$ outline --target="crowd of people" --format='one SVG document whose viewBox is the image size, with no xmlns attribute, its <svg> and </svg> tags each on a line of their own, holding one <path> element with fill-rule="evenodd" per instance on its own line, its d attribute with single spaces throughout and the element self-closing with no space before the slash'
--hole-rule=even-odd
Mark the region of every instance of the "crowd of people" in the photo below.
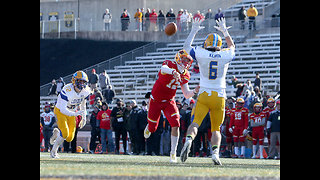
<svg viewBox="0 0 320 180">
<path fill-rule="evenodd" d="M 212 9 L 210 8 L 204 13 L 198 10 L 194 13 L 190 12 L 186 9 L 180 9 L 176 14 L 172 8 L 166 13 L 161 9 L 157 11 L 156 9 L 144 8 L 138 8 L 133 16 L 129 13 L 127 9 L 124 9 L 120 17 L 122 31 L 128 31 L 130 23 L 134 23 L 134 31 L 163 31 L 166 24 L 170 22 L 176 22 L 177 26 L 179 32 L 184 32 L 190 30 L 192 23 L 195 18 L 205 19 L 204 26 L 206 26 L 205 30 L 209 31 L 211 26 L 209 25 L 215 24 L 215 20 L 225 16 L 221 8 L 218 8 L 216 13 L 212 12 Z M 240 25 L 240 29 L 245 29 L 246 19 L 248 19 L 248 29 L 251 30 L 251 29 L 256 30 L 255 18 L 258 16 L 258 12 L 253 3 L 249 8 L 241 7 L 238 12 L 238 20 Z M 104 31 L 110 31 L 111 29 L 112 15 L 108 7 L 103 14 L 102 17 L 104 25 Z"/>
<path fill-rule="evenodd" d="M 150 93 L 145 94 L 146 99 L 139 106 L 135 100 L 124 101 L 115 97 L 109 77 L 104 70 L 99 76 L 93 68 L 89 79 L 89 85 L 94 92 L 89 99 L 89 103 L 93 110 L 88 116 L 91 128 L 91 132 L 90 143 L 88 153 L 118 154 L 149 155 L 164 155 L 168 156 L 170 152 L 170 139 L 171 127 L 163 114 L 161 115 L 159 125 L 156 131 L 147 139 L 144 138 L 144 129 L 148 123 L 147 118 L 148 104 Z M 226 83 L 237 88 L 236 96 L 226 99 L 226 112 L 224 124 L 221 127 L 221 132 L 223 136 L 221 147 L 221 157 L 247 157 L 244 152 L 238 153 L 239 149 L 246 147 L 252 150 L 252 133 L 247 133 L 243 142 L 242 147 L 237 147 L 232 137 L 232 133 L 229 131 L 230 113 L 239 106 L 238 101 L 240 97 L 243 101 L 242 108 L 247 109 L 246 120 L 249 124 L 247 130 L 250 126 L 248 117 L 255 112 L 254 105 L 259 102 L 262 103 L 261 111 L 268 114 L 268 118 L 272 111 L 276 110 L 276 100 L 280 103 L 280 91 L 275 97 L 264 96 L 260 93 L 261 83 L 258 72 L 252 86 L 250 79 L 245 83 L 241 83 L 235 76 Z M 198 133 L 193 142 L 191 150 L 191 156 L 198 157 L 205 157 L 210 156 L 212 152 L 210 142 L 211 135 L 210 128 L 210 118 L 208 113 L 200 127 Z M 187 129 L 190 124 L 191 113 L 195 100 L 191 98 L 185 99 L 180 100 L 175 100 L 180 113 L 180 134 L 177 150 L 177 156 L 179 156 L 185 140 Z M 44 139 L 45 151 L 51 150 L 49 141 L 53 128 L 56 126 L 53 111 L 54 104 L 46 104 L 44 108 L 44 112 L 41 116 L 40 130 L 41 132 L 40 142 Z M 279 144 L 271 143 L 270 136 L 272 131 L 265 129 L 265 137 L 268 137 L 269 158 L 279 158 L 280 152 Z M 63 152 L 78 152 L 76 143 L 79 124 L 79 119 L 77 119 L 77 127 L 74 140 L 70 143 L 64 141 L 63 146 Z M 53 83 L 52 87 L 49 94 L 53 95 L 57 95 L 64 84 L 63 79 L 59 78 L 58 83 Z M 122 141 L 122 151 L 120 154 L 120 141 Z M 113 108 L 108 107 L 114 103 L 116 106 Z M 280 131 L 280 127 L 276 127 L 276 131 Z M 279 140 L 273 137 L 273 141 L 279 141 Z"/>
</svg>

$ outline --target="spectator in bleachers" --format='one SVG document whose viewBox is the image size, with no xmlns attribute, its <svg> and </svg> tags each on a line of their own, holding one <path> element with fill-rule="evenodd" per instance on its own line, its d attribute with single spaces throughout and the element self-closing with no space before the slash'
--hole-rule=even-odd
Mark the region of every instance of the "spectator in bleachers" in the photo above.
<svg viewBox="0 0 320 180">
<path fill-rule="evenodd" d="M 150 27 L 150 8 L 147 8 L 146 13 L 144 15 L 144 27 L 145 27 L 144 31 L 149 31 Z"/>
<path fill-rule="evenodd" d="M 205 17 L 201 14 L 199 10 L 196 10 L 198 11 L 194 14 L 193 19 L 194 21 L 195 18 L 204 19 Z"/>
<path fill-rule="evenodd" d="M 62 77 L 61 76 L 58 80 L 57 84 L 56 82 L 57 88 L 56 89 L 57 95 L 59 95 L 62 89 L 65 84 L 65 82 L 64 82 Z"/>
<path fill-rule="evenodd" d="M 92 90 L 94 90 L 97 86 L 98 80 L 99 82 L 99 77 L 96 73 L 96 70 L 93 68 L 90 75 L 89 74 L 88 80 L 89 78 L 89 83 Z"/>
<path fill-rule="evenodd" d="M 51 83 L 51 86 L 49 90 L 48 96 L 57 96 L 57 91 L 56 93 L 57 85 L 55 79 L 53 79 Z"/>
<path fill-rule="evenodd" d="M 141 8 L 137 8 L 137 10 L 134 16 L 135 21 L 136 25 L 136 31 L 142 31 L 142 19 L 143 15 L 140 9 Z"/>
<path fill-rule="evenodd" d="M 212 11 L 210 7 L 205 15 L 205 21 L 203 23 L 205 27 L 205 30 L 208 32 L 210 32 L 212 21 L 213 18 L 214 20 L 214 14 L 213 16 Z"/>
<path fill-rule="evenodd" d="M 223 9 L 219 8 L 217 13 L 215 15 L 215 20 L 217 20 L 224 17 L 224 13 L 223 15 L 222 10 Z"/>
<path fill-rule="evenodd" d="M 149 15 L 150 24 L 150 28 L 149 31 L 157 31 L 157 24 L 158 14 L 157 14 L 155 9 L 152 9 L 152 11 Z"/>
<path fill-rule="evenodd" d="M 122 13 L 120 18 L 121 22 L 121 31 L 125 31 L 129 29 L 128 28 L 130 23 L 130 17 L 127 11 L 127 9 L 124 9 L 123 13 Z"/>
<path fill-rule="evenodd" d="M 247 12 L 246 11 L 244 6 L 242 6 L 238 12 L 238 17 L 240 24 L 240 29 L 244 30 L 245 28 L 245 20 Z"/>
<path fill-rule="evenodd" d="M 159 29 L 157 30 L 162 31 L 164 31 L 165 23 L 166 20 L 164 14 L 163 15 L 163 10 L 159 10 L 158 19 L 158 23 Z"/>
<path fill-rule="evenodd" d="M 258 16 L 258 12 L 256 8 L 255 8 L 253 4 L 251 4 L 249 9 L 247 11 L 247 15 L 249 19 L 249 29 L 250 31 L 253 27 L 253 30 L 256 30 L 256 16 Z"/>
<path fill-rule="evenodd" d="M 111 104 L 113 100 L 113 99 L 115 96 L 116 95 L 114 90 L 113 90 L 111 85 L 110 85 L 105 92 L 104 97 L 105 97 L 105 101 L 109 104 Z"/>
<path fill-rule="evenodd" d="M 181 22 L 182 24 L 181 20 L 181 16 L 183 13 L 183 9 L 180 9 L 178 12 L 176 20 L 177 28 L 178 31 L 181 32 Z"/>
<path fill-rule="evenodd" d="M 110 31 L 111 27 L 110 27 L 112 19 L 112 16 L 108 8 L 107 8 L 103 14 L 102 18 L 104 23 L 104 31 Z"/>
<path fill-rule="evenodd" d="M 111 85 L 110 77 L 109 76 L 106 71 L 107 70 L 103 70 L 99 76 L 99 83 L 102 95 L 103 95 L 104 98 L 105 96 L 105 92 Z"/>
<path fill-rule="evenodd" d="M 94 153 L 96 148 L 96 141 L 99 140 L 101 144 L 100 136 L 101 138 L 100 131 L 100 122 L 97 118 L 98 114 L 100 110 L 99 106 L 97 105 L 96 104 L 93 108 L 93 112 L 92 110 L 90 118 L 91 132 L 90 145 L 90 149 L 89 153 Z"/>
<path fill-rule="evenodd" d="M 167 25 L 169 22 L 175 22 L 176 20 L 176 18 L 172 8 L 169 8 L 171 9 L 167 12 L 166 16 L 167 22 L 166 21 Z"/>
<path fill-rule="evenodd" d="M 257 72 L 256 75 L 254 82 L 254 86 L 259 88 L 260 92 L 262 90 L 261 87 L 262 86 L 260 77 L 259 76 L 259 72 Z"/>
<path fill-rule="evenodd" d="M 191 22 L 191 17 L 187 10 L 188 9 L 184 9 L 182 15 L 180 16 L 181 26 L 181 30 L 182 32 L 187 31 L 188 31 L 188 23 Z"/>
</svg>

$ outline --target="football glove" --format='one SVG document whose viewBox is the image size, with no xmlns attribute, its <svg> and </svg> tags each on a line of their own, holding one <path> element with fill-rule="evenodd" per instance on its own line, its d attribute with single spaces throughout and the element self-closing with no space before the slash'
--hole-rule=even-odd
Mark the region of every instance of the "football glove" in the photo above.
<svg viewBox="0 0 320 180">
<path fill-rule="evenodd" d="M 221 18 L 217 20 L 216 21 L 216 22 L 218 26 L 214 26 L 216 29 L 223 33 L 224 37 L 228 37 L 229 36 L 228 29 L 232 27 L 233 26 L 226 27 L 226 25 L 225 18 Z"/>
<path fill-rule="evenodd" d="M 192 24 L 192 30 L 194 31 L 198 31 L 205 28 L 204 26 L 200 26 L 200 25 L 204 20 L 205 19 L 195 18 L 193 23 Z"/>
</svg>

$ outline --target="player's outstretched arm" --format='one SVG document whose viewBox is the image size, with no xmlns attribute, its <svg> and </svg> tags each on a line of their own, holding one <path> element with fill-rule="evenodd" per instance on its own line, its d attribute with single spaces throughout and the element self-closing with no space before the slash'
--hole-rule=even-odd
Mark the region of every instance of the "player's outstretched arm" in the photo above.
<svg viewBox="0 0 320 180">
<path fill-rule="evenodd" d="M 193 42 L 195 36 L 198 31 L 206 27 L 202 26 L 199 25 L 204 21 L 204 19 L 196 18 L 195 18 L 194 22 L 193 22 L 191 31 L 186 40 L 185 41 L 183 48 L 184 49 L 185 49 L 189 54 L 192 48 L 192 46 L 191 46 Z"/>
<path fill-rule="evenodd" d="M 228 32 L 228 29 L 232 27 L 231 26 L 227 27 L 226 28 L 225 18 L 221 18 L 218 20 L 216 20 L 216 22 L 218 26 L 214 26 L 216 29 L 223 33 L 224 36 L 228 46 L 228 48 L 235 47 L 235 45 L 232 38 L 231 37 Z"/>
</svg>

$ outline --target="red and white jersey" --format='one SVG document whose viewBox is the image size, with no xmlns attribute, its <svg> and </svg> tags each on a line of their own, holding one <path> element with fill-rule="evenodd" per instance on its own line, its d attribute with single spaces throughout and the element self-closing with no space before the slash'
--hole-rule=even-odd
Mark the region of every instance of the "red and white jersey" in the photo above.
<svg viewBox="0 0 320 180">
<path fill-rule="evenodd" d="M 52 122 L 52 118 L 55 117 L 53 112 L 49 112 L 49 113 L 44 112 L 39 116 L 42 117 L 44 121 L 44 125 L 46 125 L 46 126 L 50 124 Z"/>
<path fill-rule="evenodd" d="M 249 110 L 246 108 L 236 109 L 238 108 L 234 108 L 231 110 L 230 119 L 230 124 L 229 128 L 232 128 L 232 126 L 240 127 L 245 128 L 249 127 L 248 126 L 248 116 Z"/>
<path fill-rule="evenodd" d="M 259 114 L 253 113 L 249 116 L 249 120 L 251 128 L 252 127 L 257 127 L 264 126 L 266 122 L 266 117 L 267 115 L 265 113 L 261 112 Z"/>
<path fill-rule="evenodd" d="M 268 120 L 269 116 L 272 111 L 276 110 L 276 109 L 275 105 L 273 108 L 271 108 L 268 106 L 264 108 L 262 112 L 266 114 L 266 122 Z"/>
<path fill-rule="evenodd" d="M 173 76 L 172 74 L 168 74 L 164 73 L 160 70 L 158 74 L 158 78 L 155 83 L 152 90 L 151 94 L 151 98 L 155 99 L 156 100 L 172 100 L 175 96 L 178 85 L 182 85 L 188 83 L 190 79 L 190 74 L 188 70 L 185 70 L 183 74 L 180 74 L 181 79 L 181 83 L 177 81 L 176 80 Z M 162 65 L 167 65 L 169 68 L 174 69 L 179 73 L 178 68 L 176 63 L 170 60 L 165 60 Z"/>
</svg>

